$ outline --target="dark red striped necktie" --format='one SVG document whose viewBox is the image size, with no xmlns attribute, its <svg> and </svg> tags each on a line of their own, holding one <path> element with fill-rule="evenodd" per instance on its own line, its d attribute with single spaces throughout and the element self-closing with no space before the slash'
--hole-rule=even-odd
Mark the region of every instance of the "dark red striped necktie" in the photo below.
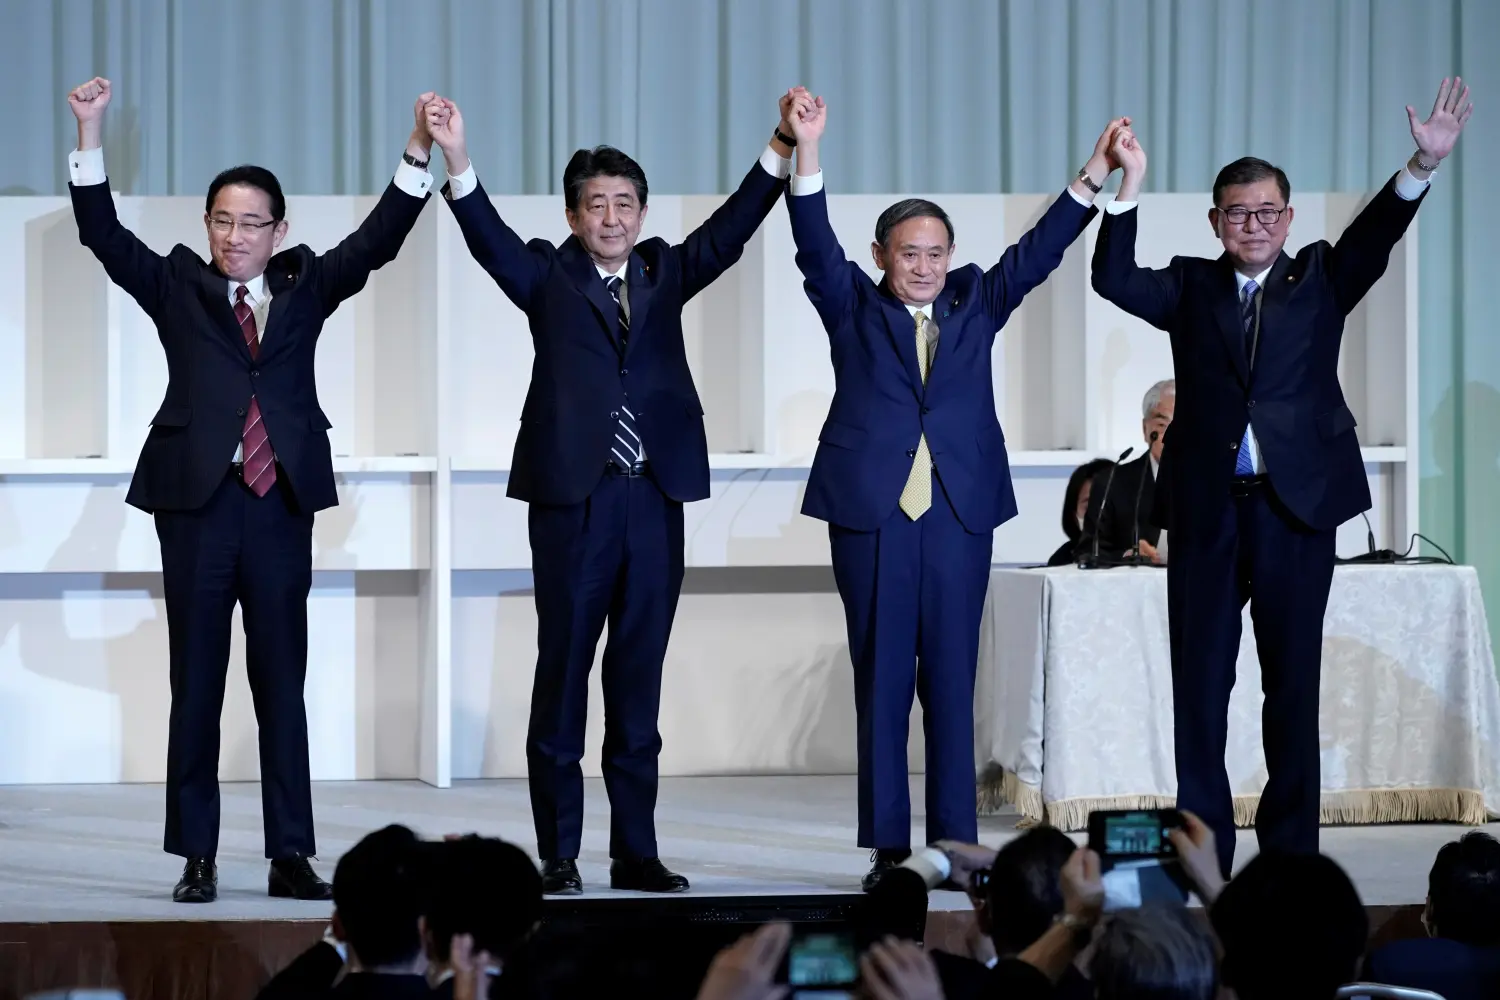
<svg viewBox="0 0 1500 1000">
<path fill-rule="evenodd" d="M 246 415 L 246 419 L 242 434 L 242 475 L 245 483 L 258 496 L 264 497 L 276 481 L 275 460 L 256 397 L 252 396 Z M 258 332 L 253 309 L 246 300 L 247 286 L 241 285 L 236 289 L 235 315 L 252 358 L 258 358 L 259 346 Z"/>
</svg>

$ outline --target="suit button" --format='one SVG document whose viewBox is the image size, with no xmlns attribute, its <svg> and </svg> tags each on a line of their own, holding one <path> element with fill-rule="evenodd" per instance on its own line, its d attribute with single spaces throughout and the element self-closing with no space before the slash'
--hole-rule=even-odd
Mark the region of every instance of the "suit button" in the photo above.
<svg viewBox="0 0 1500 1000">
<path fill-rule="evenodd" d="M 910 458 L 914 458 L 918 451 L 914 448 L 906 450 L 906 456 Z"/>
<path fill-rule="evenodd" d="M 253 377 L 258 377 L 260 371 L 256 370 L 251 370 L 250 375 Z"/>
<path fill-rule="evenodd" d="M 627 376 L 629 372 L 628 373 L 628 369 L 622 368 L 619 373 L 621 377 Z"/>
<path fill-rule="evenodd" d="M 241 407 L 236 409 L 236 416 L 240 417 L 244 417 L 247 412 L 245 408 Z"/>
<path fill-rule="evenodd" d="M 1240 442 L 1236 441 L 1230 443 L 1229 448 L 1232 452 L 1238 449 L 1240 445 Z"/>
<path fill-rule="evenodd" d="M 924 415 L 930 414 L 931 410 L 930 407 L 924 406 L 921 409 L 921 413 Z"/>
<path fill-rule="evenodd" d="M 1254 408 L 1256 404 L 1256 400 L 1251 400 L 1247 403 L 1249 408 Z"/>
<path fill-rule="evenodd" d="M 618 411 L 611 411 L 609 415 L 611 419 L 617 420 L 619 416 Z"/>
</svg>

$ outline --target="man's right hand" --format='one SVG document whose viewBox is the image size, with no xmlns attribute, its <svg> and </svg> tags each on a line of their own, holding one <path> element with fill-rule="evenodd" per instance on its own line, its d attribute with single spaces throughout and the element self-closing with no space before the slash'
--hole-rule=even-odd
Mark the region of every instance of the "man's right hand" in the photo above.
<svg viewBox="0 0 1500 1000">
<path fill-rule="evenodd" d="M 1169 838 L 1177 851 L 1180 865 L 1205 905 L 1212 905 L 1226 884 L 1220 869 L 1215 834 L 1198 816 L 1183 809 L 1183 828 L 1170 831 Z"/>
<path fill-rule="evenodd" d="M 792 103 L 788 119 L 793 135 L 797 139 L 799 151 L 807 144 L 816 144 L 823 133 L 826 123 L 826 106 L 821 96 L 814 97 L 804 88 L 794 88 Z"/>
<path fill-rule="evenodd" d="M 71 110 L 80 123 L 98 122 L 111 100 L 112 92 L 110 81 L 101 77 L 95 78 L 74 88 L 68 95 L 68 102 Z"/>
<path fill-rule="evenodd" d="M 434 102 L 427 106 L 427 127 L 434 141 L 443 152 L 447 172 L 450 177 L 464 173 L 470 164 L 467 153 L 463 119 L 457 104 L 446 98 L 441 98 L 441 106 Z"/>
<path fill-rule="evenodd" d="M 1115 199 L 1121 201 L 1137 201 L 1146 171 L 1146 155 L 1133 130 L 1123 127 L 1115 135 L 1110 155 L 1122 166 L 1123 178 Z"/>
</svg>

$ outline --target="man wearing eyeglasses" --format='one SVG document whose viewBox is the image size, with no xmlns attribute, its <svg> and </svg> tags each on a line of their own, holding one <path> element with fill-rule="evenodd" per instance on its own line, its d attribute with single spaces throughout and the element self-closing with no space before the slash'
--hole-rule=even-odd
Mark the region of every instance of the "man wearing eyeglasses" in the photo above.
<svg viewBox="0 0 1500 1000">
<path fill-rule="evenodd" d="M 72 203 L 81 241 L 155 323 L 168 361 L 169 382 L 139 459 L 126 502 L 153 514 L 160 543 L 170 651 L 170 702 L 165 850 L 187 859 L 173 898 L 179 902 L 212 902 L 217 896 L 216 854 L 219 831 L 218 757 L 233 608 L 240 603 L 246 637 L 246 663 L 259 729 L 264 831 L 270 896 L 328 900 L 332 891 L 308 863 L 315 850 L 304 700 L 314 512 L 337 504 L 326 417 L 318 406 L 313 357 L 323 322 L 380 267 L 394 259 L 430 194 L 432 178 L 425 168 L 431 144 L 423 108 L 434 95 L 417 99 L 415 127 L 393 181 L 363 224 L 337 246 L 320 256 L 303 244 L 278 253 L 288 231 L 284 197 L 275 175 L 259 166 L 239 166 L 219 174 L 209 187 L 204 216 L 211 263 L 181 244 L 160 256 L 119 223 L 106 177 L 101 140 L 103 114 L 113 94 L 109 81 L 97 77 L 70 92 L 68 103 L 78 121 L 78 147 L 69 157 Z"/>
<path fill-rule="evenodd" d="M 1242 607 L 1250 600 L 1265 697 L 1263 736 L 1268 777 L 1254 822 L 1261 849 L 1317 853 L 1321 793 L 1318 714 L 1322 623 L 1333 573 L 1336 527 L 1372 506 L 1353 415 L 1343 396 L 1336 367 L 1346 317 L 1385 271 L 1390 254 L 1415 216 L 1433 173 L 1452 149 L 1473 108 L 1461 80 L 1443 81 L 1427 122 L 1406 108 L 1417 151 L 1350 224 L 1335 245 L 1317 240 L 1291 256 L 1282 251 L 1294 216 L 1286 174 L 1262 159 L 1245 158 L 1225 166 L 1215 181 L 1208 220 L 1225 251 L 1217 260 L 1177 256 L 1163 269 L 1135 264 L 1136 202 L 1145 173 L 1146 155 L 1130 129 L 1117 136 L 1114 153 L 1124 170 L 1122 185 L 1102 224 L 1093 260 L 1092 286 L 1106 299 L 1171 335 L 1177 386 L 1176 418 L 1166 432 L 1154 519 L 1172 538 L 1167 570 L 1179 807 L 1200 815 L 1214 832 L 1223 874 L 1229 876 L 1234 855 L 1233 799 L 1225 764 L 1228 707 L 1240 643 Z"/>
</svg>

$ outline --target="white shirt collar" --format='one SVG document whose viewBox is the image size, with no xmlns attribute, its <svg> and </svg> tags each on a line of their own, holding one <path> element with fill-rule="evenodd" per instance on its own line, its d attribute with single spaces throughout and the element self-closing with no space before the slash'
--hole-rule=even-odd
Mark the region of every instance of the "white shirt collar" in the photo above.
<svg viewBox="0 0 1500 1000">
<path fill-rule="evenodd" d="M 1246 285 L 1251 279 L 1240 272 L 1236 270 L 1235 274 L 1237 294 L 1241 296 Z M 1264 290 L 1267 279 L 1272 268 L 1268 268 L 1253 277 L 1258 289 Z"/>
<path fill-rule="evenodd" d="M 595 267 L 599 274 L 606 282 L 610 279 L 616 277 L 620 277 L 623 281 L 624 274 L 629 265 L 628 257 L 615 272 L 608 271 L 602 266 L 595 262 Z"/>
<path fill-rule="evenodd" d="M 265 299 L 266 295 L 266 286 L 265 277 L 263 273 L 243 282 L 230 279 L 228 285 L 228 293 L 231 304 L 234 304 L 238 287 L 242 284 L 247 287 L 247 299 L 253 307 Z"/>
<path fill-rule="evenodd" d="M 929 303 L 921 305 L 915 305 L 903 303 L 908 311 L 914 318 L 919 313 L 923 313 L 930 322 L 934 319 L 933 312 L 933 304 Z"/>
<path fill-rule="evenodd" d="M 1159 462 L 1155 455 L 1148 451 L 1148 455 L 1150 463 L 1151 474 L 1154 482 L 1158 478 L 1159 468 Z"/>
</svg>

